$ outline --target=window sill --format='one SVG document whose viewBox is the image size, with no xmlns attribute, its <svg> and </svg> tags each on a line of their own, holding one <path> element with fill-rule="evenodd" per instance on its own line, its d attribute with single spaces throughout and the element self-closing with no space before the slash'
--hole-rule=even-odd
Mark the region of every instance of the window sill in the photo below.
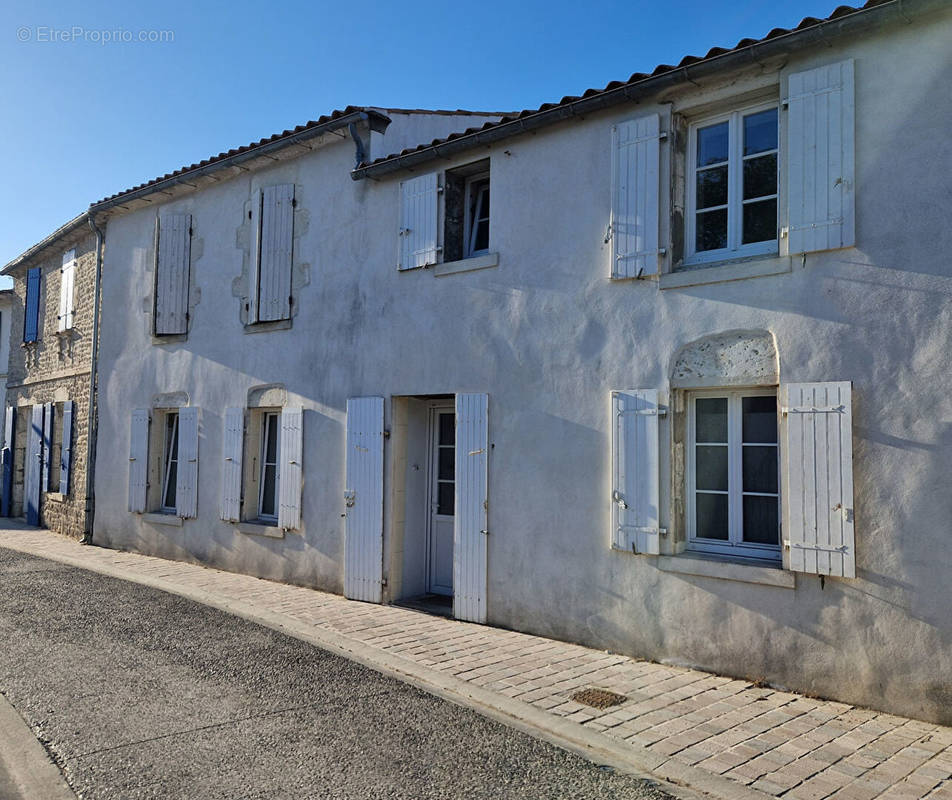
<svg viewBox="0 0 952 800">
<path fill-rule="evenodd" d="M 187 334 L 167 334 L 165 335 L 152 335 L 152 345 L 163 345 L 187 342 Z"/>
<path fill-rule="evenodd" d="M 45 500 L 58 503 L 63 503 L 67 498 L 67 496 L 59 492 L 47 492 L 45 495 Z"/>
<path fill-rule="evenodd" d="M 162 513 L 147 513 L 142 515 L 143 521 L 153 524 L 170 526 L 175 527 L 182 527 L 184 522 L 182 518 L 172 514 Z"/>
<path fill-rule="evenodd" d="M 673 289 L 775 275 L 792 272 L 792 261 L 790 257 L 768 256 L 724 262 L 719 262 L 708 265 L 684 266 L 674 272 L 662 274 L 659 279 L 659 289 Z"/>
<path fill-rule="evenodd" d="M 279 320 L 262 322 L 257 322 L 244 325 L 244 333 L 247 334 L 261 333 L 273 331 L 287 330 L 292 328 L 292 319 Z"/>
<path fill-rule="evenodd" d="M 795 573 L 777 567 L 756 565 L 693 555 L 677 555 L 657 557 L 657 567 L 662 571 L 772 586 L 780 588 L 795 589 Z"/>
<path fill-rule="evenodd" d="M 261 523 L 243 522 L 235 523 L 235 528 L 238 532 L 246 535 L 261 536 L 269 538 L 282 539 L 285 537 L 285 531 L 277 526 L 269 525 Z"/>
<path fill-rule="evenodd" d="M 498 267 L 499 257 L 498 253 L 490 253 L 483 255 L 450 262 L 437 264 L 433 266 L 433 274 L 437 277 L 475 271 L 489 268 Z"/>
</svg>

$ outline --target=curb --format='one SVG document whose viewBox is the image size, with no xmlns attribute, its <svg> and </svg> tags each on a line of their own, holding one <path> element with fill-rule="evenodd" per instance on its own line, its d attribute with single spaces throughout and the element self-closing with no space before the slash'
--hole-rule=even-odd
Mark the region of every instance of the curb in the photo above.
<svg viewBox="0 0 952 800">
<path fill-rule="evenodd" d="M 18 795 L 26 800 L 30 798 L 43 798 L 47 800 L 76 800 L 76 796 L 68 786 L 58 767 L 52 761 L 32 730 L 6 698 L 0 695 L 0 760 Z"/>
<path fill-rule="evenodd" d="M 279 613 L 261 610 L 248 603 L 224 599 L 206 590 L 181 585 L 161 577 L 152 577 L 131 573 L 123 567 L 88 562 L 84 559 L 56 553 L 40 553 L 0 538 L 0 547 L 153 588 L 209 606 L 324 649 L 446 700 L 471 709 L 494 720 L 567 750 L 595 763 L 609 766 L 623 773 L 664 781 L 663 790 L 687 800 L 701 795 L 721 800 L 776 800 L 772 796 L 719 775 L 660 756 L 639 745 L 625 743 L 556 716 L 528 704 L 470 684 L 463 680 L 419 665 L 400 656 L 375 648 L 345 635 L 289 618 Z"/>
</svg>

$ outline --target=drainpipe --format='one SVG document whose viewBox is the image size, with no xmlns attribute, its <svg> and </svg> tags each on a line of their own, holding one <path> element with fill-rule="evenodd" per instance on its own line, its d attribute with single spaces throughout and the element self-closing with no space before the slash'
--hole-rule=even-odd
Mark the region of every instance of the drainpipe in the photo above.
<svg viewBox="0 0 952 800">
<path fill-rule="evenodd" d="M 98 366 L 99 318 L 101 277 L 103 253 L 104 233 L 96 222 L 94 214 L 90 213 L 88 220 L 90 227 L 97 235 L 96 254 L 96 265 L 94 287 L 94 296 L 90 374 L 87 420 L 87 454 L 85 492 L 85 517 L 84 532 L 80 544 L 93 544 L 93 523 L 95 507 L 94 494 L 94 480 L 96 457 L 96 446 L 98 410 L 96 406 Z"/>
</svg>

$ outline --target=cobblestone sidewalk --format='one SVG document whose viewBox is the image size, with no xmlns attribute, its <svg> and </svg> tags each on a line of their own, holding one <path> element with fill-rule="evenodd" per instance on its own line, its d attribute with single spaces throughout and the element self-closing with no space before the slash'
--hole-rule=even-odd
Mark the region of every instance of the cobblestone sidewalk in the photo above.
<svg viewBox="0 0 952 800">
<path fill-rule="evenodd" d="M 538 730 L 597 752 L 629 754 L 632 766 L 722 798 L 782 797 L 786 800 L 921 798 L 952 800 L 952 728 L 756 686 L 703 672 L 651 663 L 524 634 L 430 616 L 407 609 L 353 602 L 334 595 L 153 557 L 83 546 L 50 532 L 11 526 L 0 531 L 0 546 L 151 585 L 261 620 L 299 636 L 312 630 L 315 640 L 440 690 L 443 694 L 521 721 Z M 623 703 L 600 710 L 571 700 L 571 694 L 586 688 L 604 689 L 627 697 Z"/>
</svg>

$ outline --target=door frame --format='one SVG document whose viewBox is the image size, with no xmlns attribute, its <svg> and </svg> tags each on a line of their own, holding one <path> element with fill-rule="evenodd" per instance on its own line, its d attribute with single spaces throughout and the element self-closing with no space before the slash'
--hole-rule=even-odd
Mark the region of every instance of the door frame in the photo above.
<svg viewBox="0 0 952 800">
<path fill-rule="evenodd" d="M 434 521 L 437 498 L 435 492 L 438 473 L 438 456 L 439 416 L 441 412 L 449 411 L 455 416 L 456 411 L 454 399 L 428 400 L 427 407 L 427 467 L 425 508 L 426 512 L 425 549 L 425 590 L 427 594 L 444 594 L 440 592 L 434 592 L 432 586 Z M 455 524 L 455 508 L 454 510 L 454 526 Z"/>
</svg>

